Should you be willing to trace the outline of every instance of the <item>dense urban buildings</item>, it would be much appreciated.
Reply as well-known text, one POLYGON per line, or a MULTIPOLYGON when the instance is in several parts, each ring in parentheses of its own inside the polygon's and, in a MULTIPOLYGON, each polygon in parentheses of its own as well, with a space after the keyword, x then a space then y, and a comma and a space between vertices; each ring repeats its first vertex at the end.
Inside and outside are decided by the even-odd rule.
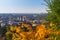
POLYGON ((26 23, 33 24, 31 23, 40 24, 41 22, 45 22, 45 18, 47 17, 47 14, 0 14, 0 27, 5 27, 3 26, 7 27, 11 25, 20 25, 22 23, 26 23))

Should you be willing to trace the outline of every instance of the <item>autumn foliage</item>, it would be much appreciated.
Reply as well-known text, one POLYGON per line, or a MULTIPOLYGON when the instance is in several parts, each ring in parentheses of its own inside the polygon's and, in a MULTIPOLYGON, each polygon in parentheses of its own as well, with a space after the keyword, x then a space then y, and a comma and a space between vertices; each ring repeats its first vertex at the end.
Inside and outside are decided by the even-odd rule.
POLYGON ((60 35, 60 31, 52 31, 54 27, 53 28, 54 24, 52 22, 48 25, 50 25, 50 28, 46 28, 46 25, 42 23, 43 24, 37 25, 36 24, 36 29, 34 31, 31 26, 32 25, 26 24, 24 24, 20 26, 10 26, 9 29, 7 28, 6 36, 8 40, 55 40, 57 38, 53 37, 55 38, 52 37, 54 36, 50 37, 51 34, 58 35, 60 35))

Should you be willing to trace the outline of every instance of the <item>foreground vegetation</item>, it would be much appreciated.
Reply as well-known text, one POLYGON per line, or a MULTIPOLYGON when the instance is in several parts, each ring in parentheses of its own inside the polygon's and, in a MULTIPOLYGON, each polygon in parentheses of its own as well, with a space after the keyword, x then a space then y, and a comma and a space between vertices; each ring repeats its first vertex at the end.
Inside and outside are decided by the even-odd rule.
POLYGON ((57 27, 55 27, 56 25, 52 22, 50 22, 49 26, 50 27, 46 26, 47 25, 43 23, 39 25, 36 25, 36 28, 34 29, 31 28, 35 26, 32 26, 28 24, 24 24, 24 23, 20 26, 13 26, 13 25, 9 27, 6 28, 5 37, 6 40, 59 40, 60 38, 59 39, 60 35, 60 30, 57 30, 57 27))

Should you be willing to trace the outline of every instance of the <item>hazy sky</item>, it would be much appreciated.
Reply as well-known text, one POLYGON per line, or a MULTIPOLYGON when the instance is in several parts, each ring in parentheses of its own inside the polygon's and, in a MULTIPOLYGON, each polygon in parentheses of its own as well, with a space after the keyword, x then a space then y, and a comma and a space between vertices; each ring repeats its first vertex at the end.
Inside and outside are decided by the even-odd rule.
POLYGON ((0 13, 43 13, 41 12, 45 13, 47 8, 44 4, 46 3, 42 0, 0 0, 0 13))

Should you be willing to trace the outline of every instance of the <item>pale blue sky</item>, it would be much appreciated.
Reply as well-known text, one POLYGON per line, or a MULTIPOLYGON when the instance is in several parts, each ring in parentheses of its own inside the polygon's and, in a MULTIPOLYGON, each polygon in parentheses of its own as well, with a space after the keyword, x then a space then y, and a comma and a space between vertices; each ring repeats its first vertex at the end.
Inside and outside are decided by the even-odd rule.
POLYGON ((46 3, 42 0, 0 0, 0 13, 43 13, 41 12, 45 13, 47 8, 44 4, 46 3))

